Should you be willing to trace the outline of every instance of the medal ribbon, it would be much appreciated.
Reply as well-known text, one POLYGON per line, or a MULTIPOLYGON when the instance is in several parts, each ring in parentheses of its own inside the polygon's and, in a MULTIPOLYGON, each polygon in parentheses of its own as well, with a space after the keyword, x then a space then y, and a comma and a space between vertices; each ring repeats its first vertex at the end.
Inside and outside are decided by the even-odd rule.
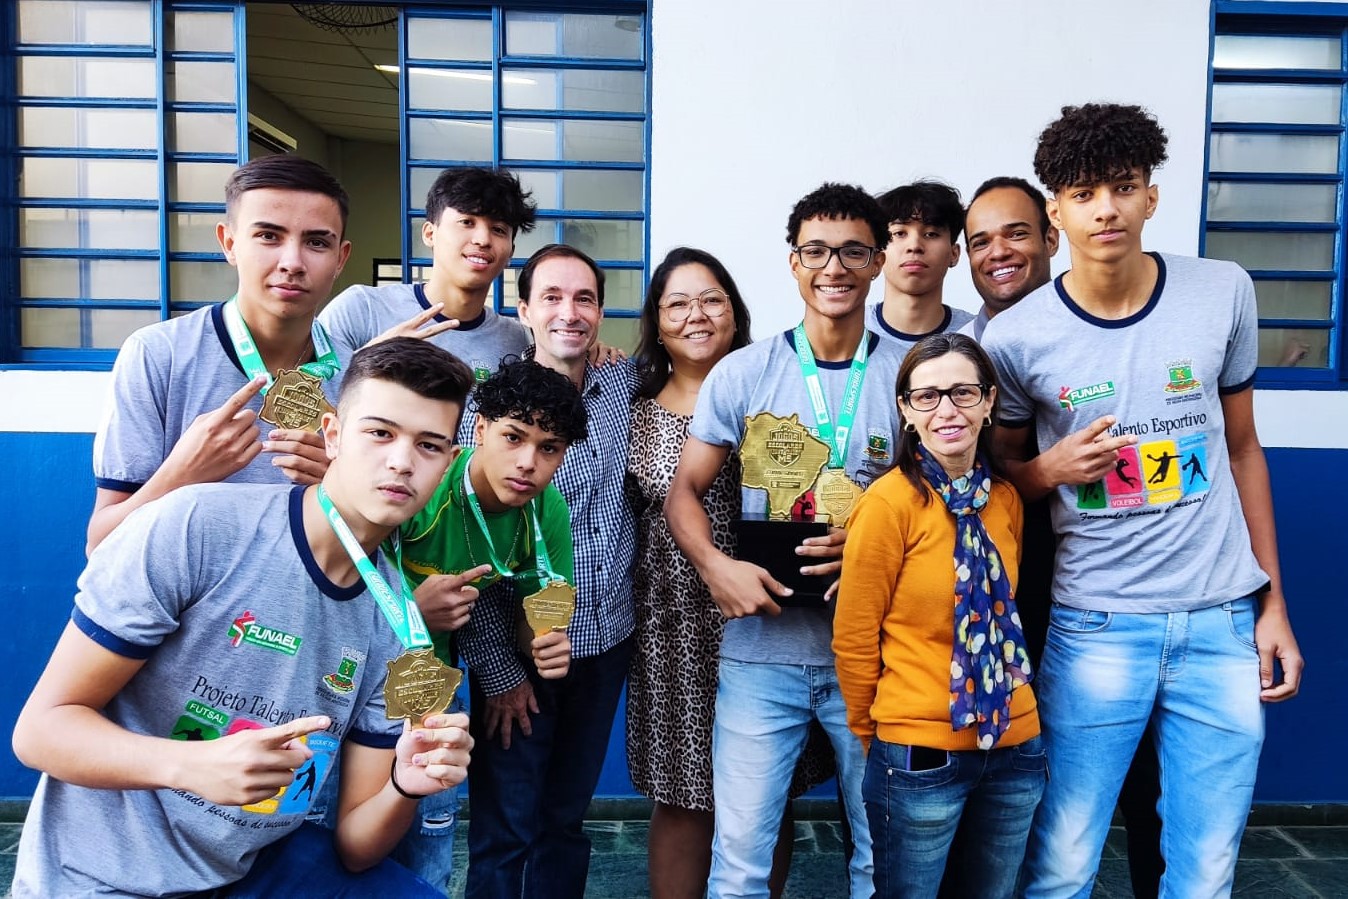
MULTIPOLYGON (((503 579, 509 579, 516 576, 516 572, 510 571, 498 557, 479 502, 470 478, 471 456, 473 449, 466 449, 470 457, 464 466, 463 487, 466 505, 470 508, 478 525, 487 548, 488 558, 496 574, 503 579)), ((543 584, 564 579, 552 570, 548 553, 536 507, 537 497, 530 500, 528 507, 533 535, 538 576, 543 584)))
POLYGON ((325 517, 350 557, 362 579, 403 646, 409 650, 430 647, 432 643, 427 628, 402 574, 400 538, 396 529, 391 537, 394 549, 394 560, 399 572, 400 590, 397 596, 374 565, 320 484, 317 489, 317 499, 325 517))
MULTIPOLYGON (((250 380, 259 376, 266 376, 267 380, 261 392, 265 394, 272 384, 272 378, 257 349, 237 304, 237 294, 223 306, 223 319, 234 349, 241 365, 250 380)), ((340 370, 340 364, 335 350, 323 326, 315 318, 311 326, 311 337, 314 347, 315 361, 299 365, 298 370, 308 375, 324 380, 331 378, 340 370)))
POLYGON ((835 428, 827 406, 815 358, 805 333, 804 322, 794 328, 794 343, 800 368, 804 377, 815 417, 818 434, 830 447, 829 468, 844 469, 848 448, 848 439, 859 403, 868 357, 869 332, 864 332, 853 357, 835 428))

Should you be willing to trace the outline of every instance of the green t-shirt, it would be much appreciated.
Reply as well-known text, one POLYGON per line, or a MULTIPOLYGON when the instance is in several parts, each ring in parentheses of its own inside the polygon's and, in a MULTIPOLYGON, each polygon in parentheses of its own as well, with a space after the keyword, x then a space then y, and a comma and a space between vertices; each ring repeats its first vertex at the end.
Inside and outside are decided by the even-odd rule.
MULTIPOLYGON (((471 447, 459 454, 426 506, 401 527, 403 572, 414 590, 430 575, 459 573, 490 562, 491 557, 479 523, 465 502, 464 475, 474 451, 471 447)), ((482 512, 496 555, 509 571, 521 573, 514 578, 516 595, 523 598, 541 588, 531 516, 527 507, 493 514, 482 512)), ((568 505, 556 486, 551 483, 531 502, 537 513, 552 572, 574 583, 574 556, 568 505)), ((450 632, 435 632, 432 637, 438 656, 449 664, 455 661, 450 632)), ((493 572, 473 582, 480 591, 502 579, 493 572)))

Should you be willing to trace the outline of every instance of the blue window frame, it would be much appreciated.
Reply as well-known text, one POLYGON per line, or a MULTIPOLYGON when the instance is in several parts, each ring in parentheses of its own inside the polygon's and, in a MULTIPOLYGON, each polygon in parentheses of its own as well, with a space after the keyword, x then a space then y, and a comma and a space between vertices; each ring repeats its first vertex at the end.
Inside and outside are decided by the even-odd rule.
MULTIPOLYGON (((214 227, 223 212, 223 185, 230 171, 247 155, 244 3, 230 0, 15 0, 0 10, 0 33, 13 67, 0 75, 0 88, 13 113, 0 121, 3 146, 0 229, 7 287, 0 295, 0 365, 106 369, 130 331, 227 296, 236 281, 215 246, 214 227)), ((426 189, 442 167, 497 164, 517 171, 540 205, 538 227, 518 240, 512 266, 496 284, 492 302, 505 313, 513 313, 515 270, 538 245, 564 240, 590 252, 607 271, 606 341, 634 343, 648 257, 649 33, 645 2, 473 4, 404 0, 399 28, 403 274, 410 279, 430 264, 418 235, 426 189)))
POLYGON ((648 39, 644 3, 587 8, 570 5, 557 9, 505 7, 410 8, 403 22, 399 69, 402 126, 405 266, 430 266, 420 237, 426 192, 443 168, 494 164, 515 171, 538 205, 538 221, 533 233, 517 236, 513 262, 494 287, 493 301, 498 311, 513 315, 516 271, 533 251, 548 243, 565 242, 588 252, 606 270, 606 341, 633 343, 646 273, 649 118, 648 39))
POLYGON ((1204 207, 1203 255, 1239 261, 1255 280, 1259 319, 1259 387, 1339 389, 1348 385, 1348 368, 1345 364, 1345 174, 1348 157, 1348 4, 1226 1, 1217 3, 1212 40, 1207 192, 1204 207))

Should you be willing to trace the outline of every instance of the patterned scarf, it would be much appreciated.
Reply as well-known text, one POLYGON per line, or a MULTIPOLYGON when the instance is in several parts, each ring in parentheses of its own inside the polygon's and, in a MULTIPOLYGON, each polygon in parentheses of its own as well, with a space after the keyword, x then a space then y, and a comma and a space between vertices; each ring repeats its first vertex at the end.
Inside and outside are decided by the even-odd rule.
POLYGON ((950 714, 954 731, 978 724, 978 749, 992 749, 1009 726, 1012 691, 1033 677, 1020 620, 1000 554, 987 533, 979 513, 989 500, 993 482, 984 459, 978 457, 969 473, 952 481, 941 466, 920 449, 918 453, 922 473, 956 519, 954 622, 954 634, 951 665, 951 691, 950 714))

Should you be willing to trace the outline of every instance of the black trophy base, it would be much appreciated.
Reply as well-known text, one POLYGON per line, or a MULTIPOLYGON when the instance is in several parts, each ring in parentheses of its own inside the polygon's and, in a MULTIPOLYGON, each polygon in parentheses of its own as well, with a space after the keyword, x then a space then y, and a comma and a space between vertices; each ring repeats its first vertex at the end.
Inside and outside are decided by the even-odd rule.
POLYGON ((748 515, 734 522, 733 529, 737 539, 736 559, 750 562, 766 569, 774 578, 794 591, 790 597, 775 597, 778 604, 784 607, 822 607, 825 603, 825 594, 834 577, 800 574, 800 567, 825 561, 797 555, 795 550, 805 538, 822 536, 828 533, 829 525, 825 522, 786 520, 771 520, 765 515, 748 515))

